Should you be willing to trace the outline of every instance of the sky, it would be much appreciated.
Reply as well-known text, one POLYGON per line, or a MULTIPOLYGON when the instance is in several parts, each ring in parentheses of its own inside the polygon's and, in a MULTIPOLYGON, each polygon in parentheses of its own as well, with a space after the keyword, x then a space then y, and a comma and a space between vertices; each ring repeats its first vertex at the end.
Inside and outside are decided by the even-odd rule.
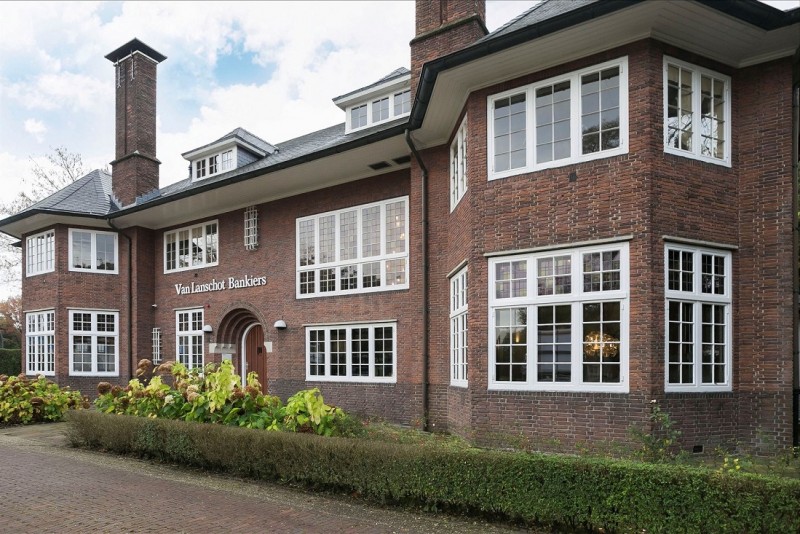
MULTIPOLYGON (((189 164, 179 154, 208 143, 240 126, 275 144, 344 121, 345 115, 330 99, 376 81, 398 67, 409 67, 409 43, 414 33, 414 2, 391 2, 0 2, 0 183, 5 201, 30 184, 32 163, 61 145, 82 156, 86 169, 107 168, 114 155, 114 67, 104 56, 135 36, 169 58, 158 66, 157 156, 161 161, 161 186, 186 178, 189 164)), ((536 4, 536 0, 495 1, 487 1, 487 26, 492 31, 536 4)), ((798 7, 800 0, 773 0, 766 2, 784 9, 798 7)), ((0 299, 14 289, 0 286, 0 299)))

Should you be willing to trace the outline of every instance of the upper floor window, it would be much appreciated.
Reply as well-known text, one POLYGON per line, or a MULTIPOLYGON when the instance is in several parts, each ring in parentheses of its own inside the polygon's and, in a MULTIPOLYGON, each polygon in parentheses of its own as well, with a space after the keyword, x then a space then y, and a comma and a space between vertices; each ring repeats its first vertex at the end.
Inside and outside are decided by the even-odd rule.
POLYGON ((396 382, 397 349, 396 338, 396 322, 387 323, 310 327, 306 329, 307 380, 322 381, 376 382, 396 382))
POLYGON ((206 159, 201 159, 196 162, 196 170, 195 177, 199 179, 206 177, 206 159))
POLYGON ((258 209, 254 206, 249 206, 244 213, 244 244, 246 250, 255 250, 258 246, 258 209))
POLYGON ((467 119, 465 116, 452 142, 450 150, 450 210, 453 211, 460 200, 464 196, 467 186, 467 119))
POLYGON ((48 231, 27 237, 26 242, 26 276, 32 276, 54 271, 55 265, 55 233, 53 229, 48 231))
POLYGON ((208 158, 208 175, 215 175, 218 171, 218 166, 219 156, 215 155, 208 158))
POLYGON ((373 123, 376 123, 385 120, 389 118, 389 97, 386 97, 372 102, 372 119, 373 123))
POLYGON ((730 102, 730 77, 665 56, 664 61, 664 136, 665 152, 694 158, 709 162, 730 166, 731 107, 730 102))
POLYGON ((402 197, 385 201, 297 219, 297 298, 348 293, 403 289, 408 288, 408 197, 402 197))
POLYGON ((467 270, 465 266, 450 279, 450 336, 451 364, 451 385, 460 386, 467 386, 468 382, 467 368, 468 364, 467 323, 468 312, 467 291, 467 270))
POLYGON ((115 311, 95 311, 73 310, 69 312, 70 324, 69 328, 70 344, 70 375, 113 376, 118 376, 119 342, 119 314, 115 311))
POLYGON ((627 56, 623 58, 492 96, 488 98, 488 113, 489 179, 493 179, 626 153, 628 149, 628 105, 627 56))
POLYGON ((732 346, 731 304, 732 300, 731 267, 731 252, 675 244, 665 246, 666 382, 666 391, 730 391, 732 387, 732 367, 731 360, 732 346))
POLYGON ((490 358, 489 389, 596 391, 628 392, 628 305, 629 301, 628 260, 628 244, 624 243, 495 258, 490 260, 490 358))
POLYGON ((203 341, 203 335, 204 311, 202 308, 193 310, 182 310, 176 312, 176 360, 184 365, 189 369, 202 369, 204 364, 203 357, 204 352, 203 341))
POLYGON ((166 232, 164 236, 164 267, 166 273, 218 265, 218 227, 217 220, 166 232))
POLYGON ((55 353, 54 349, 55 331, 55 314, 53 310, 26 313, 26 375, 41 374, 51 376, 55 374, 55 353))
POLYGON ((234 168, 233 161, 233 150, 229 150, 222 153, 222 171, 230 170, 234 168))
POLYGON ((368 105, 364 104, 351 109, 351 128, 353 129, 363 127, 367 125, 367 106, 368 105))
POLYGON ((118 274, 118 243, 117 234, 114 233, 80 229, 69 229, 69 243, 70 271, 79 271, 118 274))
POLYGON ((405 114, 410 113, 411 108, 410 93, 410 89, 394 94, 394 116, 399 116, 405 114))

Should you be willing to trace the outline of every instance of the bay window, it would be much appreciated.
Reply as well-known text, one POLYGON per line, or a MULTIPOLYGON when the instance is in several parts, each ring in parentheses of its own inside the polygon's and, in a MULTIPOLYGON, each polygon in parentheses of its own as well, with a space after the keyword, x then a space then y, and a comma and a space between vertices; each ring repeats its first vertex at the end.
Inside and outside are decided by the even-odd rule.
POLYGON ((53 310, 26 313, 26 370, 26 374, 51 376, 55 375, 55 353, 54 349, 55 331, 55 314, 53 310))
POLYGON ((488 100, 488 172, 490 180, 522 173, 627 153, 628 117, 627 57, 490 96, 488 100))
POLYGON ((70 361, 70 375, 77 376, 118 376, 119 350, 119 312, 113 311, 69 310, 70 361))
POLYGON ((69 255, 70 259, 69 270, 74 271, 94 272, 112 274, 118 274, 118 244, 117 233, 80 229, 69 229, 69 255))
POLYGON ((489 388, 497 390, 585 391, 628 392, 628 320, 629 312, 628 243, 538 252, 490 259, 490 367, 489 388))

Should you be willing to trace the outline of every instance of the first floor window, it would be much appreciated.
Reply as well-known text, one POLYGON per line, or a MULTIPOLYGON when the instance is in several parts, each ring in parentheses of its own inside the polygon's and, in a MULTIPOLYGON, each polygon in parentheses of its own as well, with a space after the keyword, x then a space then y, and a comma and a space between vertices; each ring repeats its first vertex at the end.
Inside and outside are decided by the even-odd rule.
POLYGON ((179 311, 176 314, 176 330, 177 338, 176 342, 177 354, 177 361, 183 364, 189 369, 202 369, 203 365, 203 327, 204 313, 203 309, 179 311))
POLYGON ((464 196, 467 186, 467 118, 465 117, 462 122, 451 145, 450 154, 450 211, 452 212, 460 200, 464 196))
POLYGON ((408 197, 399 198, 298 219, 296 225, 297 247, 297 280, 296 293, 298 298, 382 290, 404 289, 408 287, 408 197))
POLYGON ((55 233, 53 229, 48 231, 27 237, 26 242, 26 276, 31 276, 45 273, 53 271, 55 266, 55 233))
POLYGON ((450 307, 450 323, 451 385, 460 386, 466 386, 468 382, 467 368, 468 364, 467 321, 468 314, 467 293, 467 270, 465 266, 451 278, 450 283, 451 292, 450 307))
POLYGON ((113 274, 118 273, 118 257, 117 234, 108 232, 80 229, 69 229, 70 271, 86 271, 113 274))
POLYGON ((69 314, 70 324, 69 330, 70 342, 70 375, 107 376, 118 376, 119 344, 119 314, 115 311, 99 311, 71 310, 69 314))
POLYGON ((627 83, 627 57, 619 59, 494 95, 488 98, 488 121, 487 128, 488 156, 487 161, 490 180, 527 172, 627 153, 628 110, 627 83))
POLYGON ((165 272, 170 272, 186 270, 210 266, 218 264, 218 223, 213 221, 193 226, 165 232, 164 237, 164 266, 165 272))
POLYGON ((624 243, 495 258, 490 261, 490 327, 492 343, 490 347, 490 389, 562 390, 623 392, 628 390, 627 375, 628 286, 628 244, 624 243))
POLYGON ((319 327, 308 327, 306 332, 307 380, 366 382, 396 382, 396 323, 379 323, 375 324, 347 325, 319 327))
POLYGON ((664 57, 664 145, 667 152, 730 166, 730 119, 731 115, 730 90, 730 77, 672 58, 664 57))
POLYGON ((732 326, 731 321, 731 253, 727 251, 676 245, 667 245, 665 253, 666 377, 666 391, 730 391, 732 386, 731 359, 732 326))
POLYGON ((254 206, 249 206, 244 213, 244 245, 246 250, 255 250, 258 246, 258 209, 254 206))
POLYGON ((51 376, 55 374, 54 330, 54 310, 26 313, 26 374, 41 374, 51 376))

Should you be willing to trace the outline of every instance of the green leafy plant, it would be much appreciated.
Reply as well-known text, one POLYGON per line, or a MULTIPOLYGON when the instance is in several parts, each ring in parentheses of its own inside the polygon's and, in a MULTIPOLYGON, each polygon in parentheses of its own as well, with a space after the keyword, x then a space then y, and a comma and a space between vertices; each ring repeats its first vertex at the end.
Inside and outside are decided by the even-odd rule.
POLYGON ((59 421, 68 409, 75 409, 84 407, 84 403, 88 406, 88 399, 84 399, 79 392, 71 391, 67 388, 61 389, 58 385, 42 376, 29 380, 24 374, 18 376, 12 376, 0 375, 0 424, 24 424, 49 421, 59 421))
POLYGON ((667 411, 662 410, 656 400, 651 400, 650 405, 650 413, 648 419, 650 423, 650 429, 644 429, 633 426, 629 428, 629 436, 641 446, 634 452, 634 456, 642 460, 650 462, 662 462, 673 461, 681 456, 676 449, 681 432, 676 428, 676 424, 667 411))
MULTIPOLYGON (((326 405, 318 389, 297 392, 285 407, 279 398, 265 394, 255 373, 250 373, 243 388, 230 360, 219 364, 209 364, 201 371, 188 369, 180 363, 168 362, 154 368, 146 384, 135 378, 124 388, 103 382, 98 385, 98 397, 94 404, 100 412, 164 419, 181 419, 185 421, 220 424, 273 431, 312 432, 323 435, 353 435, 359 430, 359 423, 339 409, 326 405), (161 376, 171 376, 171 387, 161 376)), ((139 369, 149 369, 149 364, 139 364, 139 369)))

